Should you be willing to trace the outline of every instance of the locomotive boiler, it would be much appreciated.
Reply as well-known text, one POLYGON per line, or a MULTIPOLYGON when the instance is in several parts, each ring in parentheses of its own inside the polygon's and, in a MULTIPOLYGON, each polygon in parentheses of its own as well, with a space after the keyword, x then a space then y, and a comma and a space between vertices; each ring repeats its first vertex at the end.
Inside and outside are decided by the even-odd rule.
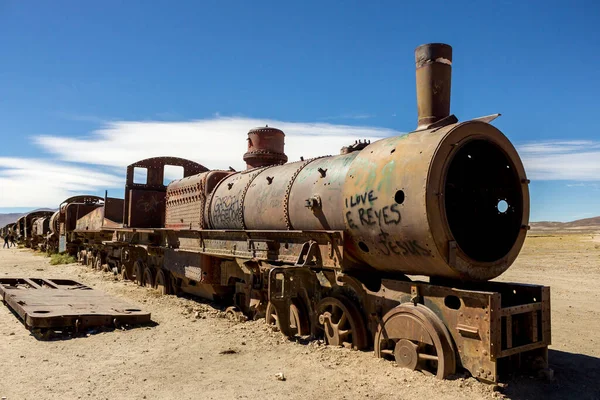
POLYGON ((192 161, 163 156, 136 162, 128 167, 124 200, 107 198, 79 220, 69 239, 76 245, 81 262, 111 271, 167 294, 182 291, 229 304, 228 313, 240 318, 263 318, 287 336, 306 335, 323 338, 328 344, 359 349, 372 348, 376 356, 393 359, 402 367, 429 372, 443 379, 461 366, 482 381, 496 382, 504 367, 547 367, 547 347, 551 343, 549 287, 491 281, 514 263, 526 237, 529 215, 528 179, 516 149, 501 131, 489 124, 498 114, 460 122, 450 111, 452 48, 445 44, 426 44, 415 49, 418 116, 416 131, 370 143, 360 141, 340 149, 340 154, 289 162, 284 150, 285 132, 269 126, 249 130, 245 171, 214 171, 192 161), (168 164, 183 167, 183 178, 164 185, 164 169, 168 164), (135 182, 134 171, 140 167, 146 170, 146 183, 135 182))

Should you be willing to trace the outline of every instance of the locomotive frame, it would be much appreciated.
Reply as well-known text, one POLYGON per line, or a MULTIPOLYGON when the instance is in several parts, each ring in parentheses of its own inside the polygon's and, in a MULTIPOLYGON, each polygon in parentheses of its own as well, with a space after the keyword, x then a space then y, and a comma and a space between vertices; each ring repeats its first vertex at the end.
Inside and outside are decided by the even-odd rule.
POLYGON ((188 293, 227 304, 227 313, 241 319, 263 318, 287 336, 323 337, 327 344, 362 350, 373 349, 375 356, 394 360, 399 366, 446 378, 462 368, 481 381, 497 383, 503 373, 518 369, 548 371, 548 347, 551 343, 550 288, 545 286, 490 281, 511 266, 525 240, 529 211, 528 180, 513 145, 490 123, 498 114, 462 122, 449 113, 451 48, 443 44, 430 44, 416 48, 418 120, 417 130, 406 136, 344 147, 339 155, 288 163, 283 150, 283 131, 268 127, 253 129, 248 134, 247 170, 241 172, 210 170, 196 162, 173 157, 155 157, 128 165, 124 199, 81 196, 67 199, 52 218, 50 238, 59 231, 59 246, 47 244, 48 248, 77 254, 79 262, 120 275, 166 294, 188 293), (489 163, 475 164, 497 175, 487 184, 469 181, 481 177, 456 160, 465 147, 499 163, 501 171, 489 163), (470 210, 478 202, 462 204, 456 193, 469 189, 483 202, 508 200, 511 212, 470 210), (164 169, 169 165, 183 167, 183 178, 164 185, 164 169), (136 167, 148 170, 146 183, 133 182, 136 167), (480 236, 467 231, 480 219, 484 221, 480 236), (389 172, 394 162, 402 163, 401 178, 389 172), (371 204, 355 213, 355 204, 371 204), (403 184, 389 186, 393 178, 403 184))

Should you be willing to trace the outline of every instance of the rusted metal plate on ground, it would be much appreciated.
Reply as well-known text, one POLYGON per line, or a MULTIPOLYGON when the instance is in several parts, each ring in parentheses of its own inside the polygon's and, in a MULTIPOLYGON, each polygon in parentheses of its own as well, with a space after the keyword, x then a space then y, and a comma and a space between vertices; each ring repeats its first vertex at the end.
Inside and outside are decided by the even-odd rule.
POLYGON ((133 325, 151 322, 151 314, 140 309, 136 306, 117 299, 73 280, 61 279, 21 278, 0 278, 0 295, 4 301, 23 321, 28 329, 41 328, 72 328, 76 330, 89 327, 133 325))

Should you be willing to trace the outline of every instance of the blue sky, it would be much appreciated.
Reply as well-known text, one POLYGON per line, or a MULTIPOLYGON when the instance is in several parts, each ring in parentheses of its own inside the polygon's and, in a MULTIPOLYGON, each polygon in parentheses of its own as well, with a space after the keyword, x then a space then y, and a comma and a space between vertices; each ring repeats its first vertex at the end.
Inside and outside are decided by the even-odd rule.
POLYGON ((336 154, 341 144, 359 137, 374 138, 411 131, 416 127, 414 47, 427 42, 444 42, 453 46, 452 112, 461 120, 499 112, 503 115, 494 122, 521 151, 531 180, 532 220, 564 221, 600 215, 600 137, 595 126, 600 80, 597 71, 600 60, 600 3, 594 1, 434 2, 376 1, 372 2, 190 1, 29 1, 4 0, 0 2, 0 43, 2 51, 0 73, 0 213, 42 207, 52 207, 72 193, 89 192, 122 196, 125 166, 146 156, 173 155, 195 159, 211 168, 241 167, 247 129, 266 122, 286 128, 288 156, 336 154), (28 195, 23 201, 14 194, 19 191, 28 195))

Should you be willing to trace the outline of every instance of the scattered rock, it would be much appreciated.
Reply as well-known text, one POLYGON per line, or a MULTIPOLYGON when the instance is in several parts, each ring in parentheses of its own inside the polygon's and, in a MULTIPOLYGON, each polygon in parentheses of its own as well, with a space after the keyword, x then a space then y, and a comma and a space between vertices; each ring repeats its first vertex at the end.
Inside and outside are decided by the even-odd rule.
POLYGON ((218 353, 220 354, 236 354, 237 352, 236 350, 232 349, 226 349, 228 350, 223 350, 218 353))
POLYGON ((281 381, 285 381, 286 379, 283 372, 278 372, 280 373, 275 374, 276 379, 281 381))

